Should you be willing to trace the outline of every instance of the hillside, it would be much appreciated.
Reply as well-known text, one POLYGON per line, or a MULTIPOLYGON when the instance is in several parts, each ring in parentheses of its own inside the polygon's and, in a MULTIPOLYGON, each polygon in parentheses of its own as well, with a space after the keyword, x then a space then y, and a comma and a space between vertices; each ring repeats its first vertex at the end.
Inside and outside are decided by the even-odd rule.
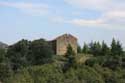
POLYGON ((40 39, 32 41, 25 40, 23 39, 12 45, 7 49, 1 49, 0 52, 0 81, 2 81, 2 83, 125 83, 125 64, 124 66, 125 60, 125 51, 123 51, 121 44, 117 41, 113 40, 111 45, 109 48, 106 43, 102 42, 103 43, 96 42, 92 42, 91 45, 89 44, 84 45, 84 47, 79 49, 77 54, 76 55, 73 49, 70 45, 67 47, 67 51, 65 55, 63 56, 54 54, 50 44, 46 40, 42 39, 40 39))

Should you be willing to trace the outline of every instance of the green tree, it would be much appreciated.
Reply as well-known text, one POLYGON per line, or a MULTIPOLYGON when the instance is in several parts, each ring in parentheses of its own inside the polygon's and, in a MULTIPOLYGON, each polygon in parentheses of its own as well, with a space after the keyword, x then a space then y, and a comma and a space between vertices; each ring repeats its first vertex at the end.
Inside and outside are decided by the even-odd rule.
POLYGON ((0 49, 0 63, 1 63, 5 61, 5 57, 6 51, 5 49, 0 49))
POLYGON ((80 45, 78 45, 77 48, 77 53, 82 53, 82 50, 80 45))
POLYGON ((123 49, 121 44, 120 41, 117 41, 117 55, 123 55, 123 49))
POLYGON ((9 46, 6 56, 9 60, 11 62, 9 62, 13 70, 17 70, 28 65, 28 61, 27 61, 26 57, 28 54, 29 50, 29 46, 30 42, 28 40, 24 40, 24 39, 20 41, 13 45, 9 46))
POLYGON ((111 46, 111 54, 113 57, 112 56, 113 59, 109 61, 114 65, 113 68, 113 69, 123 65, 124 62, 122 60, 124 53, 122 46, 120 42, 121 41, 117 41, 113 38, 111 46))
POLYGON ((85 54, 89 53, 89 48, 87 44, 85 42, 84 45, 82 49, 82 53, 86 53, 85 54))
POLYGON ((112 55, 116 55, 117 53, 117 43, 115 39, 113 37, 111 45, 111 53, 112 55))
POLYGON ((67 51, 65 55, 65 56, 67 60, 66 64, 64 66, 63 71, 66 72, 70 67, 74 67, 76 62, 75 57, 76 54, 75 53, 71 45, 69 44, 67 47, 67 51))
POLYGON ((71 45, 69 44, 67 47, 67 51, 65 55, 67 56, 65 57, 72 56, 76 55, 71 45))
POLYGON ((101 51, 101 45, 98 41, 96 45, 95 48, 96 46, 96 51, 97 55, 99 55, 100 57, 101 51))
POLYGON ((103 56, 111 54, 110 53, 110 49, 104 41, 102 42, 101 55, 103 56))
POLYGON ((8 66, 6 56, 5 58, 6 53, 6 49, 2 49, 1 47, 0 52, 0 81, 4 82, 10 75, 10 70, 8 66))
POLYGON ((99 42, 93 42, 95 43, 91 42, 90 45, 90 53, 96 56, 99 56, 101 53, 101 46, 99 42))
POLYGON ((42 39, 38 39, 40 40, 36 40, 32 41, 29 47, 30 52, 29 53, 27 57, 29 59, 27 60, 31 62, 29 63, 33 65, 38 65, 48 63, 52 61, 52 58, 54 54, 53 55, 53 50, 52 49, 50 44, 49 46, 49 44, 46 40, 42 39))

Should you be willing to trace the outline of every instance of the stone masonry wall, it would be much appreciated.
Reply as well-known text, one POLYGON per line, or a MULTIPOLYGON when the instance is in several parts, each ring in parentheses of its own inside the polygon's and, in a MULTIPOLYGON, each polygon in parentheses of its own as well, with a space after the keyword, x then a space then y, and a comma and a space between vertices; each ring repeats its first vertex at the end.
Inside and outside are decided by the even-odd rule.
POLYGON ((66 34, 62 36, 58 38, 57 37, 56 44, 56 54, 59 55, 65 55, 65 54, 67 51, 67 46, 70 44, 75 52, 76 54, 77 52, 77 39, 74 37, 68 34, 66 34))

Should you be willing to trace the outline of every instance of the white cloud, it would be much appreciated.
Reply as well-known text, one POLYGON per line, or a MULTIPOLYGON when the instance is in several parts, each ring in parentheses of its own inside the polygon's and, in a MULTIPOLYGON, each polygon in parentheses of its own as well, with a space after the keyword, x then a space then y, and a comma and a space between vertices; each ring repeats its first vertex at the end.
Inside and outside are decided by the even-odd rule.
POLYGON ((106 13, 106 17, 111 18, 124 18, 125 20, 125 11, 123 10, 119 11, 121 10, 116 10, 114 11, 110 11, 106 13))
POLYGON ((27 3, 19 2, 0 2, 0 6, 1 6, 9 7, 16 8, 26 13, 34 15, 44 15, 48 13, 49 8, 47 4, 31 3, 27 3))
POLYGON ((76 18, 68 19, 61 16, 56 16, 52 18, 50 18, 50 21, 54 23, 58 23, 69 24, 82 27, 83 26, 93 26, 104 25, 105 23, 103 19, 82 19, 76 18))
POLYGON ((90 26, 99 25, 103 24, 103 20, 99 19, 91 20, 79 19, 72 19, 74 20, 70 20, 66 23, 70 23, 78 26, 86 26, 84 25, 90 26))
POLYGON ((79 13, 81 13, 81 10, 74 13, 73 12, 74 17, 73 17, 69 19, 65 15, 65 17, 58 15, 55 14, 54 9, 50 8, 47 4, 41 3, 32 3, 16 2, 0 2, 0 6, 15 8, 16 8, 27 14, 40 16, 42 15, 46 15, 48 14, 51 16, 48 16, 50 21, 56 23, 66 23, 78 26, 108 26, 114 27, 115 26, 125 26, 125 2, 120 2, 122 1, 117 2, 112 0, 63 0, 67 3, 71 5, 76 7, 83 8, 82 12, 83 14, 84 8, 89 9, 93 9, 97 11, 101 11, 102 15, 103 16, 98 17, 95 19, 90 19, 78 18, 75 16, 80 16, 83 15, 79 13), (49 13, 50 13, 52 14, 50 15, 49 13), (52 9, 51 11, 49 10, 52 9))
POLYGON ((125 9, 125 1, 121 0, 64 0, 64 2, 74 7, 82 8, 85 9, 83 8, 87 9, 91 9, 94 10, 92 9, 96 10, 105 11, 115 9, 119 10, 120 9, 125 9))
POLYGON ((78 25, 79 26, 86 26, 84 25, 91 26, 95 25, 98 26, 110 26, 116 28, 115 26, 120 27, 122 26, 122 29, 124 25, 125 27, 125 1, 121 0, 116 1, 118 0, 64 0, 66 3, 74 7, 76 7, 84 10, 85 9, 98 11, 102 13, 102 16, 96 18, 95 20, 91 19, 87 20, 83 18, 84 19, 73 19, 69 22, 72 24, 78 25))
POLYGON ((57 23, 70 24, 71 25, 81 27, 87 27, 85 26, 94 27, 103 28, 113 30, 125 30, 125 23, 124 25, 125 19, 122 23, 120 20, 122 20, 117 18, 119 16, 115 15, 117 16, 114 15, 114 16, 110 14, 109 13, 108 11, 106 14, 105 12, 105 15, 99 18, 95 19, 83 19, 75 18, 69 19, 59 16, 49 19, 52 21, 50 22, 57 23), (109 17, 111 16, 110 15, 114 17, 110 18, 109 17))
POLYGON ((111 10, 113 11, 108 11, 104 13, 102 17, 99 17, 104 20, 106 24, 118 25, 122 25, 120 26, 125 25, 125 11, 123 10, 111 10))
POLYGON ((84 19, 79 19, 65 20, 64 24, 65 23, 66 23, 80 27, 86 27, 87 26, 92 27, 103 28, 111 30, 125 30, 125 24, 124 23, 112 22, 107 22, 109 21, 108 18, 103 19, 101 18, 99 19, 93 19, 95 20, 91 19, 88 20, 84 19))
POLYGON ((76 7, 82 8, 86 8, 89 9, 87 8, 92 9, 104 9, 109 6, 109 2, 112 0, 64 0, 66 3, 76 7))

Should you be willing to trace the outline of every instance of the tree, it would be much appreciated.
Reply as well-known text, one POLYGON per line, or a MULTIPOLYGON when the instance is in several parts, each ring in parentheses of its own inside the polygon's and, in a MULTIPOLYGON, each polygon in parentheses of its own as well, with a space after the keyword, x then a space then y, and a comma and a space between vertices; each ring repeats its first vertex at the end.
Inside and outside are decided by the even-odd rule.
POLYGON ((91 42, 90 45, 90 53, 96 56, 99 56, 101 53, 101 46, 99 42, 93 42, 95 43, 91 42))
POLYGON ((89 48, 87 44, 85 42, 82 50, 82 53, 86 53, 85 54, 89 53, 89 48))
POLYGON ((67 51, 65 55, 65 56, 67 59, 67 61, 65 65, 64 66, 63 70, 64 72, 68 70, 70 67, 74 67, 76 62, 75 57, 76 54, 75 54, 74 50, 73 50, 71 45, 69 44, 67 47, 67 51))
POLYGON ((124 52, 123 51, 122 44, 121 46, 120 41, 117 41, 117 55, 123 55, 124 52))
POLYGON ((116 54, 117 48, 116 50, 117 46, 116 48, 117 45, 115 44, 117 44, 115 39, 113 37, 111 45, 111 53, 112 55, 116 55, 117 53, 116 54))
POLYGON ((8 47, 8 50, 6 56, 9 60, 11 62, 9 62, 13 70, 15 70, 15 71, 19 69, 28 65, 28 60, 27 62, 26 56, 27 56, 29 51, 29 47, 30 41, 26 40, 24 40, 24 39, 20 41, 15 44, 8 47))
POLYGON ((103 56, 111 54, 110 53, 110 49, 104 41, 102 42, 101 55, 103 56))
POLYGON ((66 57, 70 56, 74 56, 75 54, 75 53, 71 45, 69 44, 67 47, 67 51, 65 55, 66 55, 66 57))
POLYGON ((34 65, 38 65, 47 63, 52 61, 52 58, 54 54, 53 53, 52 47, 51 46, 47 41, 43 39, 38 39, 40 40, 36 40, 32 41, 29 47, 30 52, 29 53, 27 57, 28 59, 29 62, 30 60, 30 64, 34 65))
POLYGON ((77 52, 80 53, 82 52, 82 50, 79 44, 77 47, 77 52))
POLYGON ((6 49, 4 49, 0 48, 0 81, 4 82, 6 79, 7 78, 10 76, 10 70, 8 66, 6 56, 5 58, 6 53, 6 49))
POLYGON ((117 41, 113 38, 111 45, 111 54, 114 56, 119 55, 123 55, 123 50, 122 46, 119 41, 117 41))
POLYGON ((92 41, 89 45, 89 50, 90 48, 89 53, 92 54, 93 54, 95 47, 94 46, 94 42, 92 41))
POLYGON ((96 50, 95 53, 100 56, 101 54, 101 45, 98 41, 95 45, 96 50))
POLYGON ((0 49, 0 63, 1 63, 5 61, 5 57, 6 51, 5 49, 0 49))

